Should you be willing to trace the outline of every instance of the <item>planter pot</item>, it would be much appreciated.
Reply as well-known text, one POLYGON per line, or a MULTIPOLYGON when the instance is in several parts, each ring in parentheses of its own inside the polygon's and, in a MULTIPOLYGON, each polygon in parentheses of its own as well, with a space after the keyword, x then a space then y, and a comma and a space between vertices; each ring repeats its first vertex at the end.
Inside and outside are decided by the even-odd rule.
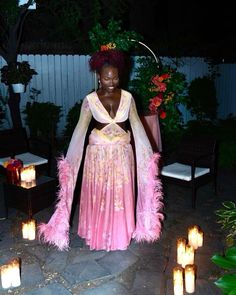
POLYGON ((24 84, 18 83, 20 84, 12 84, 12 88, 14 93, 24 93, 25 92, 25 88, 26 88, 24 84))
POLYGON ((162 143, 160 129, 159 123, 159 119, 157 114, 153 114, 149 115, 141 115, 140 118, 145 130, 150 142, 154 152, 158 152, 156 151, 162 152, 162 143))

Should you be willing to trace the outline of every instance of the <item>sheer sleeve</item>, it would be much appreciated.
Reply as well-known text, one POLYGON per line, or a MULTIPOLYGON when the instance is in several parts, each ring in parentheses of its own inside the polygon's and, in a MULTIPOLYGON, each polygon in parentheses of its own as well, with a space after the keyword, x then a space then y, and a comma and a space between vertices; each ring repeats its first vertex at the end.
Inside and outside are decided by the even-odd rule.
POLYGON ((86 97, 82 104, 79 121, 78 122, 73 133, 67 152, 66 157, 62 156, 58 160, 57 164, 58 168, 59 184, 59 189, 56 207, 54 213, 47 224, 41 223, 38 227, 38 234, 41 241, 56 246, 60 250, 67 250, 69 247, 69 221, 70 217, 75 185, 77 180, 78 171, 80 166, 83 153, 85 138, 92 116, 87 99, 86 97))
POLYGON ((137 241, 154 241, 159 238, 161 231, 161 223, 163 219, 162 208, 163 208, 162 197, 162 185, 158 175, 158 164, 160 156, 158 153, 153 153, 151 146, 143 126, 137 113, 137 112, 134 100, 132 97, 131 101, 129 117, 135 144, 137 179, 138 194, 137 198, 136 217, 136 229, 133 236, 137 241))

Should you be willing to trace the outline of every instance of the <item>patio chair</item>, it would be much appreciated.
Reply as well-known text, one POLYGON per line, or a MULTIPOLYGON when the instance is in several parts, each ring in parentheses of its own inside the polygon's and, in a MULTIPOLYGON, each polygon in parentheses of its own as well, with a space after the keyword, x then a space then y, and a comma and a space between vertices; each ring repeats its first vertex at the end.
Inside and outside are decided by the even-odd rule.
POLYGON ((194 138, 186 138, 182 140, 178 147, 176 151, 172 154, 170 162, 164 165, 161 169, 161 173, 163 181, 167 181, 178 185, 185 186, 191 188, 192 198, 192 208, 195 209, 196 207, 196 193, 198 188, 212 181, 214 185, 214 193, 217 194, 217 142, 215 139, 207 137, 196 137, 194 138))
POLYGON ((24 166, 35 165, 37 171, 42 171, 42 170, 46 171, 46 175, 50 175, 51 165, 51 147, 49 143, 38 139, 28 138, 27 133, 25 128, 18 128, 16 129, 12 129, 0 130, 0 163, 1 173, 5 175, 5 170, 3 167, 3 163, 13 156, 22 160, 24 165, 24 166))

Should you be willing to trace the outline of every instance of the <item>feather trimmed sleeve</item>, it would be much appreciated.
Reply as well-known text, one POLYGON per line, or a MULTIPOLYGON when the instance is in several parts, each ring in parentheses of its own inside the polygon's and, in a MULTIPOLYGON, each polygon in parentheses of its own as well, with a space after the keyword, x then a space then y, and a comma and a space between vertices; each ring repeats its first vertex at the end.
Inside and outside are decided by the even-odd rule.
POLYGON ((69 250, 69 222, 75 186, 76 184, 78 172, 80 166, 83 153, 85 138, 92 116, 87 98, 84 98, 81 108, 80 117, 72 136, 67 152, 66 157, 62 156, 58 159, 57 164, 59 180, 59 189, 55 211, 47 224, 43 223, 39 224, 38 229, 38 236, 41 241, 55 246, 60 250, 69 250))
POLYGON ((162 184, 158 175, 159 173, 158 169, 160 156, 159 153, 153 153, 150 143, 143 126, 137 113, 135 103, 132 97, 131 101, 129 117, 135 144, 137 179, 138 194, 137 198, 136 217, 136 228, 132 238, 138 241, 146 241, 151 242, 156 240, 160 237, 162 224, 164 217, 162 212, 163 204, 162 184))

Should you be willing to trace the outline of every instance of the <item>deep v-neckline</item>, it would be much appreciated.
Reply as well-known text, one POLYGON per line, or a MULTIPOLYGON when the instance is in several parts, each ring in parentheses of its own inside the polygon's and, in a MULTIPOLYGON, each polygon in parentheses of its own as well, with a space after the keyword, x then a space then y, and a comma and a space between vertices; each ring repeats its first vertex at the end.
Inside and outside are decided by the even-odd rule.
POLYGON ((97 92, 95 92, 97 97, 97 99, 99 102, 99 103, 105 111, 107 115, 108 115, 110 119, 115 120, 116 117, 119 110, 121 106, 122 96, 122 90, 121 88, 120 99, 119 104, 116 112, 114 118, 112 118, 106 108, 105 108, 98 95, 97 92))

